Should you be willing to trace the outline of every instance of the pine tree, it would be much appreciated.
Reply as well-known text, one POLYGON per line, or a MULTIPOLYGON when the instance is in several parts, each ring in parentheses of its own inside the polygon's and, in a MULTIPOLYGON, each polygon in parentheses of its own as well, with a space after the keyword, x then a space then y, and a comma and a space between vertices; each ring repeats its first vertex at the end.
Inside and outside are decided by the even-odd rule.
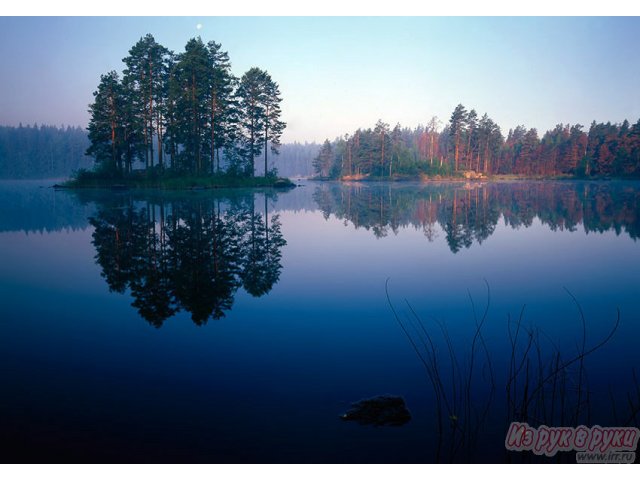
POLYGON ((465 108, 462 104, 458 104, 452 113, 450 120, 450 125, 449 136, 453 139, 454 147, 454 167, 455 171, 458 171, 460 152, 461 140, 465 129, 467 113, 465 108))
POLYGON ((88 127, 89 137, 91 144, 87 151, 87 155, 93 156, 103 170, 112 174, 122 173, 123 169, 122 161, 123 157, 124 138, 122 124, 122 120, 124 108, 124 100, 122 87, 117 72, 112 71, 101 76, 100 82, 97 89, 94 93, 94 101, 90 106, 89 110, 91 117, 88 127))
POLYGON ((124 71, 125 82, 129 85, 132 94, 131 103, 134 113, 139 118, 135 125, 139 130, 134 134, 142 140, 146 168, 153 166, 154 146, 154 138, 157 142, 157 156, 159 166, 163 165, 162 145, 163 125, 163 116, 165 108, 165 84, 168 65, 169 51, 164 47, 156 42, 151 33, 143 37, 130 49, 129 55, 122 60, 127 67, 124 71))
POLYGON ((320 176, 325 178, 329 177, 332 166, 334 156, 333 152, 333 148, 330 141, 326 139, 318 155, 313 161, 313 167, 316 174, 320 176))
POLYGON ((265 103, 264 99, 265 93, 264 88, 265 80, 263 71, 254 67, 245 73, 241 79, 236 94, 238 98, 240 113, 240 123, 242 130, 242 137, 241 141, 245 158, 245 173, 255 177, 254 159, 261 154, 262 150, 261 134, 265 131, 265 103))
POLYGON ((236 128, 237 117, 234 93, 234 86, 238 80, 231 73, 231 66, 228 53, 221 50, 221 44, 212 41, 207 44, 211 71, 211 76, 209 80, 209 105, 208 109, 209 121, 211 172, 215 170, 219 172, 220 168, 219 161, 219 152, 221 148, 230 147, 235 136, 234 132, 236 128))
POLYGON ((278 84, 272 80, 271 76, 266 72, 264 72, 264 94, 263 98, 265 119, 264 124, 264 172, 265 178, 268 174, 268 166, 267 147, 269 143, 272 153, 278 155, 281 135, 286 127, 286 123, 280 120, 281 114, 281 109, 280 104, 282 100, 278 84))
MULTIPOLYGON (((376 156, 379 160, 380 176, 384 176, 385 172, 386 157, 388 156, 390 148, 389 125, 380 120, 378 120, 373 132, 376 138, 375 144, 376 156)), ((390 177, 391 172, 389 172, 390 177)))
POLYGON ((189 40, 185 47, 185 51, 178 55, 173 74, 173 95, 175 95, 175 124, 172 134, 177 144, 181 147, 177 153, 178 168, 200 175, 207 171, 206 166, 211 159, 211 137, 209 133, 210 111, 210 79, 212 75, 212 70, 209 51, 200 38, 189 40))

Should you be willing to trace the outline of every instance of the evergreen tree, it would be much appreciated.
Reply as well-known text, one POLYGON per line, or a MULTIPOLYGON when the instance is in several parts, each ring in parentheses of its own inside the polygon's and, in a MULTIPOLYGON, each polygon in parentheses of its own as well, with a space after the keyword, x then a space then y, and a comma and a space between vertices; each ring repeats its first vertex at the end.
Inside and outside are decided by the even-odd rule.
MULTIPOLYGON (((385 169, 386 159, 389 154, 390 146, 389 125, 380 120, 378 120, 373 132, 376 138, 375 146, 376 156, 379 160, 379 176, 385 176, 385 169)), ((389 170, 389 177, 391 173, 389 170)))
POLYGON ((455 171, 458 171, 460 152, 460 148, 463 135, 465 131, 467 112, 465 108, 461 103, 453 111, 449 122, 450 126, 449 134, 453 141, 454 147, 454 167, 455 171))
POLYGON ((177 157, 178 147, 178 140, 180 136, 178 133, 178 118, 177 103, 180 91, 180 88, 176 77, 178 57, 174 52, 169 52, 167 60, 167 69, 165 77, 164 89, 165 105, 164 126, 163 147, 168 154, 171 160, 171 169, 175 168, 175 161, 177 157))
POLYGON ((211 137, 209 133, 210 111, 210 79, 213 73, 209 51, 200 38, 189 40, 185 47, 185 51, 178 55, 176 65, 172 76, 174 83, 172 89, 175 96, 175 124, 172 134, 180 148, 177 153, 177 167, 181 170, 198 174, 202 174, 207 171, 206 166, 211 159, 211 137))
POLYGON ((320 176, 325 178, 329 177, 333 162, 334 159, 333 148, 330 141, 326 139, 318 155, 313 162, 313 167, 316 174, 320 176))
POLYGON ((245 174, 255 176, 254 158, 261 154, 262 150, 261 134, 265 131, 265 112, 265 73, 261 69, 253 67, 242 76, 236 94, 238 98, 240 113, 240 123, 242 130, 242 147, 245 158, 245 174))
POLYGON ((467 162, 466 166, 467 170, 473 170, 474 158, 478 164, 479 160, 475 157, 478 155, 478 119, 477 112, 473 109, 468 112, 466 119, 466 133, 467 141, 466 154, 467 162))
POLYGON ((125 101, 122 87, 117 72, 112 71, 102 76, 97 89, 94 93, 94 102, 90 106, 89 110, 91 117, 88 127, 89 137, 91 144, 87 151, 87 155, 93 156, 100 167, 105 171, 122 173, 122 166, 124 143, 123 118, 125 101))
POLYGON ((238 101, 242 134, 242 145, 246 160, 246 173, 255 176, 254 159, 264 151, 264 174, 268 176, 268 146, 270 142, 272 152, 277 155, 281 136, 286 124, 280 120, 281 112, 280 106, 281 100, 279 88, 266 71, 254 67, 245 73, 241 79, 236 93, 238 101))
POLYGON ((279 153, 280 139, 283 132, 286 127, 286 123, 280 120, 281 112, 280 104, 282 100, 278 84, 272 80, 271 76, 266 72, 264 72, 264 97, 263 95, 265 117, 264 126, 264 172, 265 178, 268 174, 268 166, 267 147, 270 143, 270 148, 273 154, 277 155, 279 153))
POLYGON ((212 41, 207 44, 211 71, 209 82, 209 119, 211 172, 214 173, 214 164, 216 172, 220 171, 219 154, 221 148, 231 147, 235 137, 234 132, 237 127, 237 116, 234 93, 234 86, 237 81, 231 72, 231 66, 228 53, 221 50, 221 44, 212 41))
POLYGON ((123 73, 131 94, 129 102, 138 121, 134 123, 136 130, 133 134, 142 141, 142 149, 146 168, 153 166, 154 146, 154 139, 157 140, 157 156, 159 166, 163 165, 162 145, 163 125, 163 117, 165 106, 165 89, 166 73, 168 66, 169 51, 164 47, 156 42, 152 34, 147 34, 138 41, 130 50, 128 56, 123 59, 126 67, 123 73))

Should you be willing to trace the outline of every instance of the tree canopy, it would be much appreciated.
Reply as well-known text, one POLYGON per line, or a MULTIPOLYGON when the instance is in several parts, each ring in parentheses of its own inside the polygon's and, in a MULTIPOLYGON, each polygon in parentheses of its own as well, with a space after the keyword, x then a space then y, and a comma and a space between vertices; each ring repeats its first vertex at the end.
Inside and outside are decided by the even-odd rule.
POLYGON ((200 37, 189 39, 183 52, 175 53, 157 43, 152 35, 147 34, 134 45, 123 60, 126 67, 120 76, 115 70, 102 75, 89 110, 91 117, 88 129, 91 144, 86 153, 94 158, 99 170, 115 177, 130 175, 134 169, 163 172, 168 169, 178 173, 201 175, 224 173, 235 175, 255 176, 254 162, 264 153, 264 175, 269 174, 268 150, 277 155, 281 136, 287 124, 281 120, 281 94, 278 85, 265 70, 253 67, 240 78, 233 75, 229 56, 220 44, 212 41, 205 44, 200 37))
POLYGON ((398 175, 458 175, 471 171, 480 174, 507 174, 533 176, 548 176, 567 175, 580 177, 599 176, 634 177, 640 176, 640 119, 633 126, 626 120, 621 124, 593 122, 587 132, 582 125, 559 124, 540 137, 538 131, 520 126, 510 129, 505 138, 499 126, 485 112, 482 116, 460 104, 455 107, 447 124, 440 131, 438 117, 433 117, 427 124, 412 129, 396 125, 390 132, 387 124, 379 120, 373 128, 361 129, 330 142, 326 141, 313 163, 316 176, 328 178, 359 178, 369 176, 383 178, 398 175))

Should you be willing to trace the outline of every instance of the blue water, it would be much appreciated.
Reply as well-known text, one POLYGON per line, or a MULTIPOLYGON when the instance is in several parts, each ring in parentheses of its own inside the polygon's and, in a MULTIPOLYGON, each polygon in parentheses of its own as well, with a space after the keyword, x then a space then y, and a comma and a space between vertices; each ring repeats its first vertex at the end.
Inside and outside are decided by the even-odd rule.
MULTIPOLYGON (((573 295, 584 313, 587 349, 607 336, 620 310, 620 324, 610 341, 587 358, 589 404, 562 421, 610 425, 627 422, 627 391, 636 396, 632 368, 640 366, 640 182, 521 182, 483 185, 447 184, 343 185, 311 182, 288 192, 256 191, 157 193, 55 191, 41 182, 0 183, 0 294, 0 436, 3 461, 198 462, 380 462, 505 461, 504 438, 507 421, 524 419, 522 410, 508 418, 504 395, 511 351, 508 336, 525 304, 522 327, 537 332, 546 366, 557 348, 568 360, 580 350, 583 328, 573 295), (448 443, 453 431, 444 412, 445 431, 438 430, 434 390, 422 363, 392 312, 384 289, 387 278, 390 303, 422 353, 420 327, 415 331, 409 304, 433 338, 447 396, 462 423, 465 401, 454 401, 450 356, 439 323, 445 325, 463 377, 468 374, 475 328, 472 301, 479 320, 486 306, 489 285, 490 305, 481 331, 497 386, 484 421, 468 420, 474 439, 448 443), (401 427, 365 426, 339 420, 354 401, 382 394, 403 395, 413 419, 401 427), (447 445, 438 454, 438 438, 447 445)), ((482 412, 489 393, 489 368, 483 347, 476 345, 470 400, 471 408, 482 412)), ((577 394, 578 362, 566 368, 568 401, 577 394)), ((526 337, 520 337, 519 355, 525 351, 526 337)), ((545 412, 548 423, 561 421, 545 412)))

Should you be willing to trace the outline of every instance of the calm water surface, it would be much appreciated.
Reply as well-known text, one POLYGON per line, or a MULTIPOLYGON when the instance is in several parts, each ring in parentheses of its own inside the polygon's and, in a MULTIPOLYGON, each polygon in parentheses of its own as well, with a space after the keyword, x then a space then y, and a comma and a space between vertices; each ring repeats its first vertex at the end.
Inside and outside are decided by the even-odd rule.
MULTIPOLYGON (((634 394, 633 368, 640 365, 640 184, 632 182, 588 182, 402 185, 310 183, 288 192, 254 191, 159 193, 55 191, 42 182, 0 183, 0 375, 0 432, 3 462, 129 461, 140 462, 376 462, 505 461, 504 438, 507 421, 620 424, 635 421, 628 415, 627 392, 634 394), (606 337, 616 322, 618 307, 621 321, 611 340, 585 360, 583 378, 577 361, 564 370, 563 391, 569 405, 580 394, 582 405, 574 416, 540 407, 527 409, 504 398, 512 352, 509 334, 521 319, 514 359, 525 358, 530 337, 536 340, 515 384, 519 388, 536 376, 536 366, 551 372, 556 353, 569 360, 579 352, 586 332, 586 350, 606 337), (338 418, 357 400, 386 393, 404 396, 413 419, 402 427, 361 426, 338 418), (436 393, 403 327, 422 355, 433 345, 449 410, 443 413, 444 427, 438 427, 436 393), (478 342, 476 325, 490 300, 478 342), (585 318, 585 329, 571 295, 576 298, 585 318)), ((545 384, 547 406, 553 389, 545 384)))

